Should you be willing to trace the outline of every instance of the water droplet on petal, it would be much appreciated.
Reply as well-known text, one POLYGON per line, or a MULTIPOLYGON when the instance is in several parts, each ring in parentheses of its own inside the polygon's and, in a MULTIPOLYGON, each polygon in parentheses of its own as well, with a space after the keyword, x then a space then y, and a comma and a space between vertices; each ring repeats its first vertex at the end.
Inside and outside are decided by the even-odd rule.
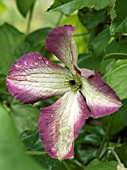
POLYGON ((38 65, 38 63, 36 62, 33 64, 38 65))
POLYGON ((46 60, 45 63, 46 64, 48 65, 49 63, 50 62, 46 60))
POLYGON ((56 152, 56 149, 55 148, 51 148, 52 152, 56 152))
POLYGON ((40 60, 42 60, 42 57, 40 56, 37 58, 40 60))
POLYGON ((64 52, 61 50, 60 53, 61 54, 64 52))
POLYGON ((29 64, 26 62, 23 63, 27 66, 29 64))
POLYGON ((15 67, 20 68, 21 66, 19 64, 15 64, 15 67))

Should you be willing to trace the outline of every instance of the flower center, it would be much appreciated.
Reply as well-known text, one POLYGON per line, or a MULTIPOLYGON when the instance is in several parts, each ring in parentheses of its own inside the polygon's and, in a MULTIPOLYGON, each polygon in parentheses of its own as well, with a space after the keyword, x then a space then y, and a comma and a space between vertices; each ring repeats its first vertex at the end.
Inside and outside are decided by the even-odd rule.
POLYGON ((69 80, 70 85, 72 86, 76 84, 75 80, 69 80))
POLYGON ((81 88, 81 81, 78 75, 76 75, 78 74, 74 75, 70 78, 69 79, 71 80, 68 80, 69 85, 72 89, 72 90, 76 91, 74 90, 77 90, 81 88))

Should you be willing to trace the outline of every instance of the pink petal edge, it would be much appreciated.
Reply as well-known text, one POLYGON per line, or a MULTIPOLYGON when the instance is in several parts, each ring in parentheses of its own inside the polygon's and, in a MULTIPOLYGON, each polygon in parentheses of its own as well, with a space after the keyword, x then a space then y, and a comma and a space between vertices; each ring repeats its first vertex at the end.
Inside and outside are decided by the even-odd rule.
POLYGON ((78 91, 75 95, 73 92, 67 92, 58 100, 52 105, 48 107, 44 108, 41 109, 41 115, 39 121, 39 134, 45 149, 49 155, 50 157, 62 160, 68 158, 73 157, 74 153, 74 141, 78 136, 79 131, 85 123, 86 119, 90 116, 91 113, 90 113, 84 100, 81 94, 78 91))
POLYGON ((98 72, 94 74, 96 75, 92 75, 86 79, 86 77, 84 80, 83 87, 81 91, 86 98, 87 105, 88 105, 90 109, 92 114, 93 114, 94 118, 96 118, 104 116, 111 114, 119 109, 121 106, 122 105, 120 100, 119 98, 110 86, 105 83, 102 79, 99 72, 98 72))
POLYGON ((9 92, 18 100, 22 103, 26 104, 31 103, 31 104, 37 101, 42 100, 46 98, 58 95, 61 95, 70 90, 70 86, 69 88, 65 82, 66 82, 66 77, 71 74, 67 69, 60 66, 54 63, 43 57, 38 53, 30 53, 23 56, 13 64, 8 74, 6 82, 9 92))
POLYGON ((75 41, 74 41, 72 36, 74 31, 75 31, 75 27, 74 27, 71 25, 63 25, 65 26, 60 26, 56 28, 53 29, 49 34, 46 40, 46 48, 51 52, 66 65, 69 69, 73 71, 73 65, 77 65, 77 60, 78 54, 77 47, 75 41))

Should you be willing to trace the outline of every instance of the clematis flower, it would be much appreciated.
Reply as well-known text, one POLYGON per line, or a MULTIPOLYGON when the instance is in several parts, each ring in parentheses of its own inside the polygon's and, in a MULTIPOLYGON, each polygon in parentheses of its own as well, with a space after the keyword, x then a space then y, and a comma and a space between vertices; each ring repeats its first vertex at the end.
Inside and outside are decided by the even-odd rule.
POLYGON ((87 69, 82 69, 78 68, 77 64, 77 60, 78 56, 76 44, 73 38, 74 27, 70 25, 65 25, 54 29, 50 32, 46 40, 46 48, 56 56, 60 60, 65 64, 67 68, 65 68, 55 63, 54 63, 43 57, 38 53, 30 53, 23 56, 13 64, 10 70, 6 81, 9 92, 18 100, 22 103, 25 104, 31 103, 32 104, 38 101, 54 96, 63 95, 54 104, 48 107, 41 109, 41 113, 39 121, 39 134, 45 149, 50 157, 62 160, 72 157, 74 154, 74 141, 78 136, 80 130, 90 116, 96 118, 111 114, 119 109, 121 105, 120 99, 118 97, 115 93, 102 79, 99 72, 95 72, 87 69), (86 99, 84 101, 83 95, 86 99))

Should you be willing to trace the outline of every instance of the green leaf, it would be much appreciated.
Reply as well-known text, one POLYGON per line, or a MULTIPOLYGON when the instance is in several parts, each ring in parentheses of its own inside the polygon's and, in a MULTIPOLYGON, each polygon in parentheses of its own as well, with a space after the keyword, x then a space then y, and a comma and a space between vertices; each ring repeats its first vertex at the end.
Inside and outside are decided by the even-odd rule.
POLYGON ((108 5, 109 7, 110 1, 111 0, 101 0, 97 1, 97 2, 94 8, 97 10, 100 10, 106 8, 108 5))
MULTIPOLYGON (((27 134, 24 138, 22 134, 22 141, 24 144, 26 149, 29 151, 32 150, 30 151, 35 150, 37 150, 37 145, 36 147, 37 144, 36 144, 39 138, 39 133, 38 132, 28 135, 27 134)), ((41 142, 39 144, 41 147, 43 146, 41 142)))
POLYGON ((106 162, 100 161, 96 159, 94 160, 86 167, 85 166, 85 170, 93 170, 91 169, 98 170, 116 170, 117 164, 118 163, 114 161, 106 162))
POLYGON ((86 145, 86 143, 91 145, 96 146, 100 145, 101 140, 105 133, 104 129, 100 126, 91 126, 86 124, 80 131, 79 135, 75 142, 76 146, 77 144, 81 144, 85 143, 86 145))
POLYGON ((109 29, 107 28, 105 29, 98 34, 93 40, 94 41, 90 42, 89 48, 92 52, 94 56, 99 57, 104 51, 106 47, 107 46, 110 39, 109 29))
POLYGON ((126 99, 122 101, 122 105, 123 104, 121 108, 118 110, 118 114, 121 120, 123 125, 127 127, 127 116, 126 112, 127 114, 127 109, 126 105, 127 103, 127 99, 126 99))
POLYGON ((8 72, 12 64, 15 60, 17 57, 16 58, 14 52, 17 47, 18 49, 18 45, 23 41, 24 37, 24 35, 17 30, 15 28, 8 24, 4 24, 4 25, 0 27, 0 71, 4 74, 6 75, 8 72))
POLYGON ((66 170, 67 168, 67 166, 65 162, 64 161, 60 161, 55 159, 52 159, 46 154, 42 156, 35 156, 33 157, 38 163, 42 165, 43 169, 44 170, 66 170))
POLYGON ((108 54, 103 58, 106 59, 114 59, 112 58, 117 59, 127 59, 127 54, 125 53, 110 53, 112 54, 108 54))
POLYGON ((51 28, 47 28, 49 27, 46 28, 42 28, 35 31, 31 33, 27 36, 25 40, 27 40, 25 41, 32 45, 33 50, 36 51, 41 51, 42 50, 42 46, 45 46, 45 40, 48 35, 48 34, 51 30, 51 28))
MULTIPOLYGON (((111 131, 111 135, 114 135, 120 132, 124 127, 124 126, 122 122, 122 120, 120 116, 119 111, 118 111, 114 114, 116 114, 112 125, 111 131)), ((104 127, 107 128, 108 125, 111 118, 111 115, 107 116, 100 118, 101 122, 102 122, 104 127)))
POLYGON ((127 98, 127 80, 126 82, 127 78, 127 59, 123 60, 117 60, 113 67, 111 71, 110 71, 106 74, 105 74, 104 78, 105 82, 109 84, 116 92, 120 98, 120 99, 124 99, 127 98))
POLYGON ((93 70, 97 70, 95 71, 99 70, 100 66, 101 58, 96 58, 89 55, 91 54, 81 54, 83 55, 79 55, 78 66, 81 68, 87 68, 93 70))
POLYGON ((26 132, 29 131, 27 132, 35 131, 37 129, 38 125, 38 121, 40 113, 40 110, 38 108, 33 105, 25 105, 21 104, 18 102, 14 100, 11 104, 11 111, 13 118, 14 119, 18 130, 20 134, 21 134, 26 131, 26 132))
POLYGON ((78 170, 76 169, 81 170, 82 170, 86 167, 84 165, 80 163, 77 159, 67 159, 65 160, 67 164, 67 170, 78 170))
POLYGON ((112 58, 119 59, 117 58, 121 59, 125 59, 127 54, 127 46, 126 48, 127 41, 127 37, 123 36, 125 37, 122 37, 120 41, 113 39, 115 40, 111 41, 110 45, 109 43, 105 50, 104 57, 105 55, 105 59, 109 59, 112 58))
POLYGON ((84 7, 86 7, 93 8, 96 4, 98 0, 84 0, 86 1, 80 0, 66 0, 58 1, 60 0, 55 0, 54 2, 48 10, 49 11, 56 11, 54 12, 58 11, 67 15, 69 15, 75 11, 80 9, 84 7))
MULTIPOLYGON (((97 32, 97 33, 100 32, 100 25, 100 24, 102 25, 103 23, 107 23, 108 19, 107 14, 107 10, 103 9, 104 10, 97 11, 93 9, 84 8, 80 10, 79 9, 78 15, 80 22, 89 30, 93 32, 97 32), (97 28, 95 30, 95 26, 96 27, 98 26, 98 29, 97 28), (96 31, 98 30, 99 30, 99 31, 96 31)), ((101 28, 102 30, 102 27, 101 28)))
POLYGON ((110 0, 110 6, 109 4, 110 9, 109 7, 109 12, 111 20, 112 22, 116 16, 114 8, 115 4, 115 1, 117 0, 110 0))
POLYGON ((17 5, 18 9, 23 16, 26 17, 27 14, 31 8, 34 4, 36 0, 16 0, 17 5))
POLYGON ((101 75, 105 75, 107 72, 111 71, 116 61, 115 59, 106 59, 108 60, 103 59, 101 63, 100 69, 101 75))
MULTIPOLYGON (((32 51, 33 53, 34 51, 34 50, 31 44, 25 41, 25 37, 24 39, 17 47, 14 51, 14 56, 16 59, 17 60, 18 59, 25 54, 27 54, 32 51)), ((36 51, 35 50, 35 52, 36 52, 36 51)))
POLYGON ((110 30, 111 34, 113 34, 113 35, 118 32, 119 33, 127 33, 127 9, 126 11, 127 7, 127 3, 126 0, 116 0, 114 8, 116 16, 113 21, 111 25, 110 30))
POLYGON ((22 145, 19 139, 19 135, 18 135, 15 127, 12 121, 10 116, 0 104, 0 124, 1 128, 0 133, 0 169, 3 170, 30 170, 34 169, 38 170, 42 170, 42 168, 33 161, 27 156, 26 155, 22 147, 22 145))
POLYGON ((95 134, 88 134, 90 135, 86 135, 84 138, 84 143, 88 143, 92 145, 96 146, 100 145, 101 141, 101 139, 95 134))
POLYGON ((43 170, 60 170, 58 169, 62 170, 66 170, 64 169, 70 170, 66 168, 68 167, 68 166, 65 161, 61 161, 54 159, 50 158, 46 152, 45 152, 43 144, 42 145, 40 138, 39 140, 39 135, 38 133, 34 133, 34 134, 26 136, 27 137, 23 138, 23 142, 25 145, 25 146, 29 152, 30 151, 32 153, 34 153, 35 150, 36 153, 40 152, 41 154, 42 155, 37 155, 31 154, 33 159, 40 164, 41 164, 43 170))
POLYGON ((2 2, 0 0, 0 15, 2 15, 7 9, 6 5, 2 2))
POLYGON ((6 79, 6 75, 5 77, 4 75, 0 73, 0 92, 1 94, 4 90, 5 92, 7 88, 6 87, 6 81, 5 83, 6 79))
POLYGON ((83 143, 92 144, 90 145, 96 146, 100 145, 101 141, 101 139, 95 134, 87 134, 89 135, 82 136, 82 139, 80 135, 79 137, 76 141, 76 144, 83 143))
MULTIPOLYGON (((114 150, 118 156, 121 162, 127 167, 127 143, 126 142, 124 143, 119 143, 118 145, 118 142, 116 146, 116 143, 112 143, 113 146, 114 144, 114 150)), ((116 159, 112 153, 113 152, 108 152, 108 161, 116 160, 116 159)), ((126 137, 126 133, 124 137, 122 132, 122 136, 121 137, 125 138, 126 137)), ((116 169, 119 170, 127 170, 125 169, 116 169)), ((126 129, 125 130, 126 132, 126 129)))
MULTIPOLYGON (((115 148, 115 151, 123 164, 127 167, 127 145, 125 142, 122 146, 118 147, 115 148)), ((122 170, 127 170, 125 169, 124 169, 122 170)))
POLYGON ((75 153, 76 157, 80 162, 84 164, 88 164, 93 158, 94 160, 97 150, 97 148, 96 147, 89 144, 80 145, 78 144, 76 148, 75 146, 75 153))
POLYGON ((30 52, 31 51, 33 51, 32 45, 29 43, 25 41, 25 35, 17 30, 17 29, 10 25, 6 23, 0 27, 0 62, 0 71, 5 75, 7 75, 8 71, 9 71, 11 66, 14 62, 14 61, 18 59, 23 55, 30 52))

